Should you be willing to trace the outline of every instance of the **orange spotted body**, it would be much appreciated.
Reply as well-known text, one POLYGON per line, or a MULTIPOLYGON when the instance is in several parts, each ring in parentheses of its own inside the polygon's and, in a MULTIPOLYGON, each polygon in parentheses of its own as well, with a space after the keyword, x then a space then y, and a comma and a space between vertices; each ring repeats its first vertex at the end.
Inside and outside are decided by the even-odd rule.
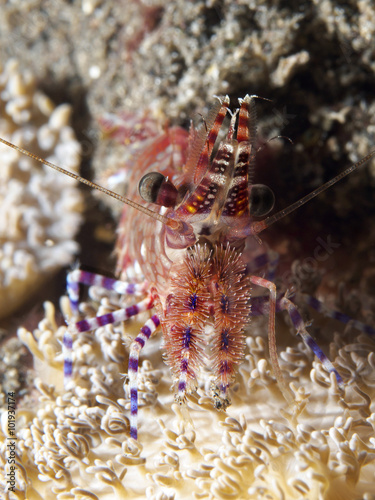
MULTIPOLYGON (((245 344, 244 329, 250 318, 250 282, 242 255, 248 238, 254 239, 247 233, 251 222, 250 207, 250 172, 254 159, 254 138, 249 134, 253 127, 251 113, 253 99, 247 96, 232 117, 227 136, 213 151, 220 128, 228 111, 229 99, 218 100, 200 133, 193 130, 189 134, 181 128, 170 128, 151 140, 135 159, 129 181, 132 191, 128 193, 130 199, 145 204, 138 192, 138 183, 141 177, 155 170, 167 177, 177 189, 176 205, 169 207, 159 206, 159 212, 170 218, 183 221, 190 228, 187 235, 181 235, 132 208, 125 206, 119 224, 117 247, 118 262, 117 271, 122 279, 127 279, 127 267, 137 262, 154 297, 162 328, 167 362, 171 368, 178 388, 178 399, 183 400, 186 394, 195 389, 198 370, 206 363, 205 348, 209 344, 210 359, 215 379, 215 394, 220 394, 216 406, 228 405, 227 391, 235 373, 235 368, 243 359, 245 344), (210 323, 214 328, 210 336, 206 330, 210 323)), ((148 204, 155 212, 156 204, 148 204)))

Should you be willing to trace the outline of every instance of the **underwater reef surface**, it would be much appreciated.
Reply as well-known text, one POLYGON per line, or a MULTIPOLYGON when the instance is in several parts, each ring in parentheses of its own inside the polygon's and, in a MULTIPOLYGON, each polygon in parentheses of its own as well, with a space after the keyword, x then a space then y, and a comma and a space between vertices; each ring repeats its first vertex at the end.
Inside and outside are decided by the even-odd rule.
MULTIPOLYGON (((82 147, 82 173, 101 179, 107 169, 122 165, 123 147, 103 137, 97 124, 108 113, 148 110, 162 122, 188 127, 191 118, 197 126, 212 104, 214 95, 229 94, 232 102, 248 93, 273 100, 257 102, 259 147, 255 181, 269 184, 275 192, 278 211, 332 177, 374 148, 375 126, 374 80, 375 56, 373 47, 375 10, 372 1, 351 2, 344 6, 332 1, 278 2, 223 1, 189 2, 101 2, 96 0, 68 3, 53 0, 40 3, 25 1, 6 2, 0 12, 0 61, 3 67, 12 57, 37 80, 36 87, 56 104, 69 103, 72 107, 71 123, 82 147), (280 134, 294 141, 281 140, 267 140, 280 134)), ((140 445, 128 442, 127 404, 119 374, 126 372, 126 349, 121 341, 127 330, 86 335, 77 344, 82 381, 65 393, 62 386, 60 314, 55 325, 51 305, 45 321, 40 308, 43 299, 48 299, 48 290, 32 300, 40 309, 21 309, 4 325, 2 389, 23 391, 19 409, 19 456, 25 467, 19 486, 26 489, 27 477, 36 478, 28 488, 58 487, 61 498, 75 498, 98 477, 98 487, 111 497, 114 487, 119 498, 141 494, 135 485, 140 477, 149 498, 182 498, 182 485, 213 499, 244 495, 299 496, 334 498, 338 491, 346 498, 371 498, 374 479, 374 364, 372 342, 351 329, 314 317, 314 333, 346 373, 347 395, 343 404, 332 382, 284 325, 279 327, 281 359, 300 391, 311 392, 299 428, 280 411, 284 407, 267 364, 268 352, 263 342, 265 326, 255 320, 248 342, 248 356, 241 368, 228 416, 213 411, 205 398, 206 380, 200 380, 200 404, 192 403, 193 430, 173 404, 170 376, 156 344, 145 353, 144 378, 144 400, 140 409, 140 445), (18 325, 20 315, 33 337, 21 330, 20 338, 34 354, 27 359, 18 338, 5 336, 18 325), (32 370, 34 358, 56 371, 51 376, 32 370), (305 475, 301 482, 286 473, 297 463, 305 475), (212 442, 204 443, 207 425, 214 429, 212 442), (85 468, 84 483, 77 482, 77 474, 85 468), (321 417, 329 406, 329 416, 321 417)), ((334 252, 302 279, 304 287, 315 292, 328 307, 335 307, 361 321, 373 324, 375 288, 375 168, 373 161, 265 233, 262 238, 281 255, 280 274, 284 287, 313 254, 320 241, 334 241, 334 252)), ((118 210, 108 211, 90 194, 86 194, 86 222, 78 238, 81 248, 80 263, 109 274, 115 269, 110 254, 118 210)), ((85 306, 88 315, 95 313, 99 300, 85 306)), ((114 307, 106 302, 99 307, 114 307)))

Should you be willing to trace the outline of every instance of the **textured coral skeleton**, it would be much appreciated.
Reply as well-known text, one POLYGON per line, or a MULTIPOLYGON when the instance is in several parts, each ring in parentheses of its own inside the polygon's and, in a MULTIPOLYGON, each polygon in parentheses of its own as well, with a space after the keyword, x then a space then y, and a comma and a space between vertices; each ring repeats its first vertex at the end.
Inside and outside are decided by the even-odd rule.
MULTIPOLYGON (((58 268, 70 264, 79 244, 74 239, 82 219, 83 202, 81 193, 72 181, 65 176, 58 175, 49 169, 45 170, 29 158, 2 146, 0 150, 1 163, 0 180, 0 317, 8 316, 31 297, 58 268)), ((0 136, 41 155, 74 171, 78 170, 81 158, 81 147, 69 124, 71 112, 70 106, 65 104, 55 107, 51 100, 37 88, 35 79, 30 72, 21 71, 16 60, 10 60, 2 69, 0 65, 0 136)))
MULTIPOLYGON (((114 280, 80 270, 73 271, 68 277, 68 291, 74 316, 78 314, 79 284, 96 285, 126 295, 141 295, 141 300, 119 310, 94 318, 71 321, 63 340, 65 381, 72 377, 73 361, 72 352, 74 335, 127 320, 155 307, 157 312, 147 320, 130 348, 128 375, 125 385, 130 394, 131 407, 130 422, 130 435, 137 439, 138 393, 137 379, 140 351, 158 327, 162 327, 166 360, 173 373, 176 389, 176 401, 183 405, 187 396, 196 390, 198 373, 210 359, 213 377, 211 391, 216 408, 225 410, 230 403, 228 392, 245 352, 245 330, 251 315, 262 313, 269 315, 268 336, 271 364, 280 389, 287 401, 293 406, 294 397, 281 372, 276 349, 275 314, 278 309, 287 311, 296 331, 329 371, 335 374, 338 385, 344 386, 341 376, 307 331, 301 315, 287 293, 278 294, 272 279, 273 258, 269 251, 256 255, 253 245, 259 233, 351 172, 373 156, 374 152, 327 183, 282 211, 259 222, 254 222, 253 218, 265 216, 273 207, 273 193, 264 185, 252 184, 256 149, 255 96, 247 96, 239 101, 241 106, 232 113, 226 138, 216 147, 217 139, 229 108, 229 97, 219 99, 199 132, 191 130, 190 137, 180 128, 169 129, 153 140, 136 159, 135 174, 143 176, 139 184, 139 195, 131 192, 129 201, 116 194, 111 195, 127 203, 119 226, 118 251, 118 272, 121 280, 114 280), (144 282, 137 284, 128 281, 128 270, 136 262, 144 274, 144 282), (269 290, 269 296, 257 297, 251 313, 250 284, 269 290), (269 267, 269 278, 256 276, 254 270, 269 267), (150 210, 151 205, 159 205, 160 214, 150 210), (142 199, 150 203, 146 207, 141 204, 142 199), (154 172, 156 162, 160 168, 154 172)), ((357 329, 373 334, 373 329, 357 322, 357 329)), ((333 312, 332 317, 348 322, 349 318, 333 312)), ((321 310, 320 302, 310 300, 309 305, 321 310)), ((110 194, 107 190, 94 186, 110 194)))

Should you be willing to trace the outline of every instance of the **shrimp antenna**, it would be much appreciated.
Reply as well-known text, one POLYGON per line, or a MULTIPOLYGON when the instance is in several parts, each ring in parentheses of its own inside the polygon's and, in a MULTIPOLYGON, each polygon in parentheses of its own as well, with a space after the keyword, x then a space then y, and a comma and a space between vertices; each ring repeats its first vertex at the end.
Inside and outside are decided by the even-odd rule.
POLYGON ((251 223, 251 234, 257 234, 259 233, 303 205, 351 173, 356 170, 375 156, 375 149, 366 156, 333 178, 302 198, 286 208, 267 218, 262 221, 251 223))
POLYGON ((118 194, 87 179, 54 164, 24 149, 9 142, 2 138, 0 138, 0 142, 13 149, 53 169, 74 179, 79 182, 99 191, 100 191, 113 198, 140 211, 146 215, 156 220, 157 220, 171 228, 172 230, 179 231, 182 229, 183 224, 181 221, 175 220, 154 212, 147 208, 118 194))

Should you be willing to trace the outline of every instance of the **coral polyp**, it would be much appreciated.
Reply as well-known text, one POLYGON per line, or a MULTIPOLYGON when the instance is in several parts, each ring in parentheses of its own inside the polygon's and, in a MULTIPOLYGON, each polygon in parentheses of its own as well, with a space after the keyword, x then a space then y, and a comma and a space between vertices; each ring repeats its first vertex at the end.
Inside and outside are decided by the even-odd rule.
MULTIPOLYGON (((24 400, 17 410, 17 495, 32 500, 43 498, 72 499, 81 496, 88 498, 158 498, 162 496, 179 499, 198 497, 217 499, 280 498, 320 498, 332 500, 338 495, 345 500, 357 499, 374 494, 375 420, 374 394, 375 376, 372 342, 364 335, 352 335, 351 343, 345 343, 342 334, 337 334, 331 347, 337 366, 344 366, 353 376, 346 386, 344 397, 339 393, 334 375, 329 377, 313 359, 311 353, 301 342, 279 354, 282 370, 291 374, 295 397, 305 409, 298 418, 298 426, 285 408, 285 401, 279 391, 268 360, 264 320, 254 320, 253 335, 247 339, 245 360, 241 366, 232 393, 232 404, 226 413, 214 410, 207 394, 207 374, 204 369, 198 380, 198 393, 188 404, 189 419, 173 401, 171 373, 163 361, 159 337, 145 349, 146 360, 141 364, 139 375, 140 426, 141 438, 139 443, 129 437, 129 419, 130 399, 124 395, 121 374, 125 371, 130 341, 137 333, 141 322, 129 322, 125 325, 100 327, 93 336, 77 337, 73 344, 77 369, 73 384, 67 392, 62 389, 63 363, 60 344, 67 327, 56 324, 54 306, 46 303, 45 316, 33 333, 20 328, 19 337, 33 353, 37 372, 29 398, 24 400)), ((108 314, 118 306, 113 297, 92 286, 89 293, 95 300, 80 306, 90 316, 108 314)), ((69 302, 65 296, 61 304, 65 315, 69 315, 69 302)), ((1 444, 1 461, 6 457, 6 439, 1 444)), ((4 492, 4 498, 14 498, 8 493, 4 492)), ((1 431, 6 435, 5 420, 1 431)), ((4 475, 0 484, 5 485, 4 475)))
MULTIPOLYGON (((74 255, 78 250, 78 246, 74 239, 82 219, 83 202, 81 194, 72 181, 64 176, 60 176, 47 169, 43 169, 33 161, 6 147, 1 144, 0 194, 0 316, 9 315, 34 293, 56 270, 70 263, 74 255)), ((65 166, 76 172, 80 164, 81 148, 69 124, 71 111, 70 106, 65 104, 55 107, 51 100, 36 88, 35 78, 29 73, 20 71, 16 61, 10 61, 0 72, 0 136, 65 166)))

